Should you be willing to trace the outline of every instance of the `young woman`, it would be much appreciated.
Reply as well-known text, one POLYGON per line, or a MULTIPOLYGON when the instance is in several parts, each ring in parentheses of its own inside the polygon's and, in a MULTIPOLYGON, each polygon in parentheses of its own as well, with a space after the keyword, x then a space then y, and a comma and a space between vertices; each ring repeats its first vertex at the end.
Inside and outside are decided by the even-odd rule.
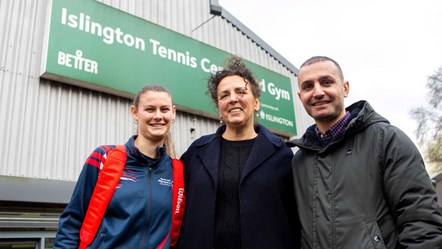
MULTIPOLYGON (((173 147, 169 132, 171 125, 175 119, 176 109, 172 102, 172 97, 168 90, 161 86, 149 85, 140 90, 136 96, 130 110, 132 118, 137 125, 137 135, 132 136, 124 146, 128 156, 119 184, 112 197, 95 238, 89 248, 169 248, 170 240, 172 200, 172 191, 173 173, 171 163, 171 156, 173 156, 173 147)), ((116 145, 103 145, 93 151, 87 160, 79 177, 70 202, 60 217, 59 227, 54 244, 54 248, 78 248, 79 242, 79 232, 103 161, 105 161, 106 155, 116 145)))
POLYGON ((184 249, 207 248, 222 249, 267 249, 271 248, 286 249, 298 248, 300 234, 293 188, 291 161, 293 154, 283 141, 261 125, 255 124, 255 115, 259 109, 260 86, 250 71, 238 57, 232 57, 227 66, 209 79, 208 90, 219 111, 220 119, 224 124, 213 134, 202 137, 195 141, 183 155, 186 196, 186 209, 177 248, 184 249))

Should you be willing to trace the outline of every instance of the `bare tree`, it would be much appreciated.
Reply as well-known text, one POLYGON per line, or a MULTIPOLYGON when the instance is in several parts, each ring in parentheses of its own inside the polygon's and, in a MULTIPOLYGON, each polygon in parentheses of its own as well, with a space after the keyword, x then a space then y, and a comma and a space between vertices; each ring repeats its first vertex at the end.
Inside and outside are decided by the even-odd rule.
POLYGON ((434 74, 428 77, 427 82, 428 94, 429 96, 428 105, 424 107, 419 107, 411 110, 411 115, 417 122, 418 126, 416 131, 416 135, 419 142, 424 144, 426 148, 426 152, 425 156, 429 163, 434 164, 436 173, 442 171, 442 67, 440 67, 434 74))

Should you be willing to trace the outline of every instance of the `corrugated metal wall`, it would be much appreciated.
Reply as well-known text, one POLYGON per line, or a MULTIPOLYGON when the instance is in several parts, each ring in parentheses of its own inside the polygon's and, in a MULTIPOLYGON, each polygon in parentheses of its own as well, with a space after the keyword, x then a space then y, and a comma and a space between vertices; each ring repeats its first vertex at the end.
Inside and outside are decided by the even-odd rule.
MULTIPOLYGON (((88 154, 98 145, 107 144, 124 143, 135 130, 129 111, 130 100, 123 98, 48 80, 40 79, 45 18, 48 0, 0 0, 0 152, 0 175, 75 181, 88 154)), ((290 77, 296 83, 296 76, 224 19, 218 16, 214 17, 209 13, 209 0, 178 1, 174 0, 140 0, 120 1, 103 1, 104 3, 229 52, 240 55, 248 60, 290 77)), ((176 149, 179 155, 183 152, 192 141, 202 135, 214 132, 219 124, 217 120, 213 120, 186 113, 179 112, 172 131, 176 144, 176 149)), ((299 101, 295 97, 295 107, 298 129, 298 133, 302 133, 311 121, 307 118, 299 101)))
POLYGON ((22 0, 18 1, 0 0, 0 83, 0 118, 1 122, 0 139, 0 175, 49 179, 76 180, 84 161, 89 153, 98 145, 109 143, 123 143, 134 130, 133 124, 129 114, 129 100, 122 98, 56 82, 40 79, 40 68, 42 57, 43 38, 47 1, 22 0))

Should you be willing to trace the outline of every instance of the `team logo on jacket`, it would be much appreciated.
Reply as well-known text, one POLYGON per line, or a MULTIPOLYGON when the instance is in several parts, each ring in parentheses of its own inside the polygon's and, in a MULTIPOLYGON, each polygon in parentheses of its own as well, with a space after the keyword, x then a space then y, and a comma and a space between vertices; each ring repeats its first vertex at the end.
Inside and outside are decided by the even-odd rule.
POLYGON ((171 187, 172 185, 172 180, 170 179, 160 178, 159 180, 158 178, 158 183, 161 185, 171 187))

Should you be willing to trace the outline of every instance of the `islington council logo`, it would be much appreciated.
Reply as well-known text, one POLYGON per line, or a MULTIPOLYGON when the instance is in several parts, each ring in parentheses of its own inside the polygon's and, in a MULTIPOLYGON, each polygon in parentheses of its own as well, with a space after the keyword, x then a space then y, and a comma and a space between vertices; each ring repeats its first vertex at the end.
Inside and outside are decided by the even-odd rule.
POLYGON ((265 112, 261 110, 259 114, 261 119, 266 120, 271 122, 280 124, 286 126, 291 127, 295 126, 294 125, 293 121, 285 119, 285 118, 274 116, 270 114, 266 114, 265 112))
POLYGON ((261 110, 260 114, 260 118, 264 120, 265 118, 265 112, 261 110))

